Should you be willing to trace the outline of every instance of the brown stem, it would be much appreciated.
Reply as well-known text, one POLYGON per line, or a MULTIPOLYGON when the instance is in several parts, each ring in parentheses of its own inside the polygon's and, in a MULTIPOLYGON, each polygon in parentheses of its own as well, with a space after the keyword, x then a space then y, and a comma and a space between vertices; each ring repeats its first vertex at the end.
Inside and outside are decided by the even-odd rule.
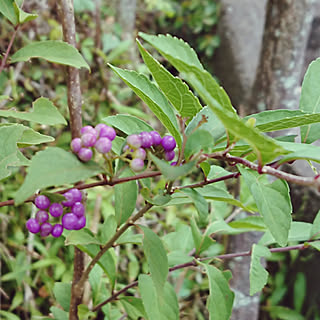
MULTIPOLYGON (((70 126, 72 139, 73 138, 79 137, 82 124, 81 108, 82 102, 79 70, 72 67, 67 67, 67 69, 68 106, 70 115, 70 126)), ((84 253, 75 246, 74 257, 74 269, 71 294, 71 298, 69 314, 69 320, 78 320, 78 305, 80 305, 82 300, 84 286, 76 286, 81 278, 84 268, 84 253)), ((65 41, 76 48, 76 36, 74 15, 73 0, 59 0, 59 10, 64 36, 64 41, 65 41)))
POLYGON ((0 71, 0 75, 3 70, 5 66, 11 49, 16 36, 19 29, 20 25, 18 25, 14 28, 14 32, 10 40, 9 44, 2 60, 1 59, 0 71))
MULTIPOLYGON (((190 262, 182 264, 177 265, 173 267, 169 268, 169 272, 173 272, 173 271, 189 267, 197 266, 199 260, 199 262, 215 259, 230 259, 238 257, 246 256, 250 256, 252 252, 251 251, 244 251, 242 252, 225 254, 212 257, 201 258, 199 259, 195 259, 190 262)), ((137 285, 138 285, 138 281, 134 281, 115 293, 107 299, 94 307, 91 311, 96 311, 106 304, 111 302, 115 300, 120 294, 125 293, 129 289, 137 285)), ((285 252, 293 250, 304 250, 310 246, 306 243, 302 244, 278 248, 271 248, 269 252, 285 252)))

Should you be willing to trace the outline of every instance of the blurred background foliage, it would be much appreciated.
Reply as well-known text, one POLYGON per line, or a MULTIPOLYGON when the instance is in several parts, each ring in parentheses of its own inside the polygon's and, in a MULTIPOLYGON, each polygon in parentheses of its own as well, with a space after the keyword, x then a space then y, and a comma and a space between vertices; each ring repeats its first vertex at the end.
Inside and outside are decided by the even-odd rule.
MULTIPOLYGON (((204 65, 213 58, 214 52, 219 45, 217 26, 219 18, 219 3, 209 0, 141 0, 137 2, 135 28, 132 32, 132 40, 122 40, 122 27, 117 20, 117 0, 101 1, 74 0, 78 48, 91 67, 91 74, 82 71, 81 85, 83 94, 83 124, 97 124, 106 116, 121 113, 129 114, 142 118, 158 130, 164 131, 149 110, 133 93, 105 64, 110 63, 121 67, 133 65, 136 70, 143 73, 147 72, 140 59, 132 61, 128 51, 135 45, 133 41, 138 31, 154 34, 168 33, 184 39, 195 49, 204 65)), ((48 319, 50 306, 55 304, 53 284, 58 281, 69 283, 72 278, 73 251, 71 246, 64 246, 64 239, 42 238, 28 233, 25 228, 25 221, 35 212, 31 204, 25 204, 16 208, 11 206, 0 208, 1 300, 1 319, 48 319)), ((30 108, 34 100, 41 96, 50 98, 68 120, 67 100, 64 69, 61 65, 51 64, 43 60, 34 59, 29 63, 20 62, 8 68, 0 74, 0 92, 13 98, 5 105, 6 109, 13 108, 23 111, 30 108)), ((264 291, 261 303, 261 319, 297 319, 297 313, 310 314, 314 320, 320 319, 317 302, 308 294, 304 267, 295 275, 290 274, 290 268, 297 260, 296 252, 280 254, 269 263, 269 272, 273 275, 264 291)), ((165 247, 171 251, 193 246, 186 239, 192 239, 188 225, 195 208, 191 206, 174 206, 166 210, 159 208, 145 216, 143 222, 164 238, 165 247)), ((201 272, 190 269, 175 271, 169 275, 180 300, 181 319, 209 319, 205 306, 208 293, 208 280, 201 272)), ((37 19, 23 26, 13 45, 12 53, 33 40, 62 40, 62 31, 55 0, 42 1, 25 1, 24 11, 39 13, 37 19)), ((116 290, 137 279, 139 273, 146 270, 146 262, 142 252, 136 244, 127 244, 114 250, 117 276, 116 290)), ((87 190, 87 226, 94 232, 101 232, 102 223, 113 213, 113 191, 109 188, 96 188, 87 190)), ((55 142, 51 144, 65 149, 69 149, 70 133, 67 127, 58 126, 52 127, 28 123, 33 129, 56 138, 55 142)), ((0 201, 12 199, 18 187, 22 184, 26 171, 22 168, 0 183, 0 201)), ((0 51, 5 52, 13 32, 12 26, 0 15, 0 51)), ((104 318, 100 313, 96 319, 121 319, 124 310, 123 305, 117 302, 114 307, 104 306, 104 318)), ((226 252, 228 237, 223 236, 203 255, 212 255, 226 252)), ((211 211, 226 217, 233 209, 224 203, 211 201, 211 211)), ((100 280, 100 288, 95 294, 106 294, 104 287, 110 288, 110 280, 103 276, 100 280)), ((30 159, 39 148, 32 147, 23 149, 23 153, 30 159)), ((165 182, 159 178, 157 187, 162 188, 165 182)), ((304 259, 306 265, 310 259, 307 253, 304 259)), ((95 274, 102 274, 97 265, 95 274)), ((0 100, 0 108, 4 108, 4 102, 0 100)), ((88 292, 85 298, 90 306, 88 292)), ((235 192, 236 188, 231 185, 230 190, 235 192)), ((87 314, 82 319, 90 319, 87 314)))

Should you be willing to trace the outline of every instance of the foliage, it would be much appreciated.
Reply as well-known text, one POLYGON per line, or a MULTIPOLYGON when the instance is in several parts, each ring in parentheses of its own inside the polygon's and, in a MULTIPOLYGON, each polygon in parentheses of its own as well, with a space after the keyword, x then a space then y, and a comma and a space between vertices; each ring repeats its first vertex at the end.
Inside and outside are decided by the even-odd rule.
MULTIPOLYGON (((230 319, 235 296, 229 284, 232 274, 224 270, 223 259, 251 255, 250 280, 250 295, 261 291, 268 282, 276 293, 268 299, 275 301, 284 279, 268 280, 268 273, 260 263, 261 258, 273 259, 282 252, 297 250, 320 250, 319 214, 311 224, 292 219, 292 208, 288 182, 320 188, 319 176, 302 177, 289 174, 279 169, 280 164, 298 159, 320 161, 319 151, 309 144, 320 138, 317 128, 320 118, 314 98, 319 96, 318 82, 311 81, 318 68, 318 59, 309 66, 302 89, 300 111, 288 112, 284 110, 268 111, 241 119, 226 93, 200 62, 194 50, 184 41, 170 35, 152 36, 141 32, 138 47, 152 80, 143 73, 117 67, 123 48, 120 43, 111 48, 96 48, 89 52, 83 38, 80 51, 61 41, 44 38, 22 46, 9 58, 10 45, 2 58, 0 87, 2 91, 12 76, 13 64, 23 60, 30 73, 23 80, 34 85, 41 79, 42 69, 54 89, 50 100, 32 89, 24 100, 20 94, 28 91, 28 84, 21 88, 13 81, 12 94, 0 96, 7 105, 0 112, 0 178, 4 185, 1 201, 5 245, 0 247, 4 267, 1 279, 9 302, 0 314, 6 319, 26 318, 67 319, 78 315, 80 319, 98 319, 102 313, 105 319, 116 319, 125 316, 131 319, 179 319, 192 312, 197 318, 230 319), (94 126, 101 120, 117 129, 117 135, 108 153, 95 152, 94 159, 84 163, 67 149, 71 139, 67 121, 72 122, 67 113, 64 78, 60 64, 83 69, 87 81, 84 120, 94 126), (87 192, 87 227, 78 231, 63 230, 62 238, 41 238, 25 231, 24 222, 35 214, 35 207, 28 204, 40 190, 49 197, 62 199, 60 194, 74 185, 87 192), (163 135, 168 131, 177 142, 175 162, 163 160, 166 149, 156 145, 148 146, 143 169, 139 173, 129 167, 134 158, 134 146, 126 140, 130 135, 153 131, 155 125, 163 135), (262 239, 246 253, 226 253, 220 236, 259 231, 262 239), (300 144, 271 138, 264 133, 299 126, 304 139, 300 144), (90 258, 78 281, 71 284, 73 263, 75 273, 78 266, 75 257, 78 249, 90 258), (176 78, 145 49, 147 42, 180 73, 176 78), (114 76, 106 82, 103 72, 112 72, 124 81, 143 102, 142 107, 114 76), (107 95, 112 97, 114 110, 120 107, 126 114, 111 115, 103 99, 107 95), (107 93, 101 97, 94 85, 98 79, 107 84, 107 93), (232 180, 240 183, 240 197, 232 193, 232 180), (35 66, 28 60, 34 57, 48 61, 35 66), (84 289, 86 297, 81 304, 75 304, 73 297, 81 298, 84 289), (134 106, 129 108, 121 104, 128 98, 134 106), (245 218, 235 215, 242 211, 252 214, 245 218), (197 301, 192 307, 188 306, 188 299, 197 301), (88 74, 89 68, 100 72, 88 74), (22 291, 30 296, 25 301, 22 291), (110 68, 100 62, 108 61, 110 68), (91 288, 84 286, 88 279, 91 288), (271 182, 270 175, 278 179, 271 182)), ((27 26, 37 16, 23 11, 17 1, 1 0, 0 9, 14 40, 18 28, 27 26)), ((304 300, 298 292, 307 286, 302 274, 294 284, 294 311, 272 303, 269 310, 272 317, 301 319, 304 300)), ((204 21, 196 29, 201 32, 206 24, 211 27, 216 21, 204 21)), ((191 10, 211 8, 206 1, 198 9, 193 0, 191 10)), ((310 316, 315 318, 320 315, 315 310, 310 316)))

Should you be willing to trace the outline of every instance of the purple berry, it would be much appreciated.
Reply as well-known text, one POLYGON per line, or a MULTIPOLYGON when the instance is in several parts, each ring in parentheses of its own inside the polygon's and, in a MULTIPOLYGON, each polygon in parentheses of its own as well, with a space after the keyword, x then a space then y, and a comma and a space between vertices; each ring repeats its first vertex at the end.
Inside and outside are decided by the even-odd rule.
POLYGON ((37 208, 40 209, 44 210, 48 208, 50 204, 50 201, 48 197, 44 195, 40 195, 36 197, 34 202, 37 208))
POLYGON ((55 217, 58 217, 62 215, 63 213, 63 208, 62 204, 58 203, 52 203, 50 207, 49 206, 49 211, 51 215, 51 216, 55 217))
POLYGON ((80 217, 84 215, 85 211, 84 205, 80 202, 76 202, 72 207, 71 209, 72 213, 73 213, 78 217, 80 217))
POLYGON ((92 158, 93 153, 91 149, 85 148, 81 148, 79 152, 78 151, 78 156, 82 161, 87 162, 92 158))
POLYGON ((40 225, 38 221, 34 218, 30 218, 26 223, 26 228, 32 233, 38 233, 40 230, 40 225))
POLYGON ((51 232, 53 228, 53 227, 50 223, 46 222, 42 224, 40 228, 40 236, 44 237, 49 236, 47 235, 51 234, 51 232))
POLYGON ((73 188, 67 191, 67 192, 72 194, 74 202, 81 202, 82 198, 82 192, 76 188, 73 188))
POLYGON ((74 199, 74 197, 72 193, 68 191, 63 194, 63 196, 67 199, 61 202, 63 206, 70 207, 76 202, 74 199))
POLYGON ((83 134, 81 138, 82 146, 87 147, 93 147, 96 142, 96 136, 90 133, 86 133, 84 134, 83 134))
POLYGON ((131 169, 136 172, 142 171, 144 167, 144 161, 142 159, 136 158, 132 160, 130 164, 131 169))
POLYGON ((80 150, 82 146, 81 141, 81 139, 79 138, 74 138, 71 142, 71 149, 74 153, 78 153, 80 150))
POLYGON ((149 148, 151 147, 153 143, 153 139, 152 135, 148 132, 142 132, 139 134, 141 141, 141 147, 145 148, 149 148))
POLYGON ((162 139, 160 135, 157 131, 152 131, 148 133, 151 134, 153 141, 153 146, 156 146, 160 144, 162 139))
POLYGON ((86 218, 83 214, 83 216, 79 217, 77 222, 75 226, 74 225, 74 230, 79 230, 85 227, 86 223, 86 218))
POLYGON ((111 150, 112 146, 112 143, 110 139, 106 137, 102 137, 98 139, 94 146, 98 152, 103 153, 107 153, 111 150))
POLYGON ((96 132, 94 128, 92 126, 88 125, 83 127, 82 127, 80 131, 81 135, 88 133, 94 134, 92 133, 95 132, 96 132))
POLYGON ((177 161, 173 161, 175 162, 171 162, 170 165, 172 166, 176 166, 177 165, 177 161))
POLYGON ((133 158, 138 158, 142 160, 145 160, 146 156, 146 152, 143 148, 139 148, 135 150, 132 155, 133 158))
POLYGON ((75 214, 71 213, 68 213, 64 215, 62 219, 62 225, 65 229, 70 230, 74 230, 74 229, 77 225, 78 218, 75 214))
POLYGON ((63 226, 60 224, 55 224, 52 229, 51 234, 52 236, 56 238, 61 236, 61 235, 63 231, 63 226))
POLYGON ((127 136, 127 143, 129 146, 130 147, 136 149, 140 147, 141 147, 141 143, 142 143, 139 135, 135 134, 134 134, 127 136))
POLYGON ((174 150, 174 149, 176 146, 176 142, 174 138, 175 137, 173 137, 169 135, 162 138, 161 144, 163 147, 165 151, 170 151, 174 150))
POLYGON ((170 161, 174 159, 175 155, 175 151, 173 150, 171 151, 165 151, 164 156, 165 160, 170 161))
POLYGON ((49 216, 47 212, 48 211, 40 210, 36 213, 36 219, 39 223, 43 223, 47 221, 49 218, 49 216))
POLYGON ((101 137, 105 137, 112 141, 115 139, 116 135, 116 131, 111 127, 104 124, 98 124, 95 128, 95 129, 99 135, 100 139, 101 137))

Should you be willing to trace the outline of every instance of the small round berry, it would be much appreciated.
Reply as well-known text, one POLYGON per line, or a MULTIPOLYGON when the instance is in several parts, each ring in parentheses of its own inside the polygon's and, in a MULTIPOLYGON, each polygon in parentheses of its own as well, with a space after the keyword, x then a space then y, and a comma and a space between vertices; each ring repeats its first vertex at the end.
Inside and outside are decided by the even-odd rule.
POLYGON ((40 210, 36 213, 35 219, 40 223, 43 223, 47 221, 49 218, 49 216, 47 212, 48 211, 40 210))
POLYGON ((80 202, 76 202, 72 207, 71 209, 72 213, 73 213, 78 217, 80 217, 84 215, 85 211, 84 205, 80 202))
POLYGON ((63 226, 60 224, 55 224, 52 229, 51 234, 52 236, 56 238, 60 237, 63 231, 63 226))
POLYGON ((67 191, 67 192, 72 194, 74 202, 81 202, 82 198, 82 192, 76 188, 73 188, 67 191))
POLYGON ((82 161, 87 162, 92 158, 93 153, 91 149, 85 148, 81 148, 79 152, 78 151, 78 156, 82 161))
POLYGON ((63 206, 70 207, 76 202, 72 193, 68 191, 63 194, 63 196, 67 199, 61 202, 63 206))
POLYGON ((141 141, 141 147, 145 148, 149 148, 151 147, 153 143, 153 139, 152 135, 148 132, 142 132, 139 134, 141 141))
POLYGON ((93 127, 89 125, 82 127, 80 131, 81 135, 85 134, 86 133, 91 133, 92 135, 93 131, 95 131, 93 127))
POLYGON ((63 228, 67 229, 68 230, 74 230, 74 228, 77 224, 78 218, 75 214, 71 213, 68 213, 64 215, 62 219, 62 224, 63 228))
POLYGON ((42 224, 40 228, 40 236, 44 237, 49 236, 47 235, 51 234, 51 232, 53 228, 53 227, 50 223, 46 222, 42 224))
POLYGON ((134 159, 130 162, 130 166, 133 171, 138 172, 143 170, 144 166, 144 161, 142 159, 136 158, 134 159))
POLYGON ((62 215, 63 213, 63 208, 62 204, 58 203, 52 203, 49 208, 49 213, 50 211, 51 216, 56 217, 58 217, 62 215))
POLYGON ((175 137, 173 137, 169 135, 162 138, 161 144, 163 147, 165 151, 170 151, 174 150, 174 149, 176 146, 176 142, 174 138, 175 137))
POLYGON ((40 209, 44 210, 48 208, 50 204, 50 201, 48 197, 44 195, 40 195, 36 197, 34 202, 37 208, 40 209))
POLYGON ((177 161, 173 161, 175 162, 171 162, 170 165, 172 166, 176 166, 177 165, 177 161))
POLYGON ((95 128, 95 129, 99 135, 100 139, 101 137, 105 137, 112 141, 115 139, 116 135, 116 131, 111 127, 104 124, 98 124, 95 128))
POLYGON ((79 138, 74 138, 71 142, 70 147, 71 145, 71 149, 74 153, 78 153, 80 150, 82 146, 81 139, 79 138))
POLYGON ((100 137, 96 142, 94 146, 98 152, 103 153, 108 153, 111 149, 112 147, 112 143, 110 139, 106 137, 100 137))
POLYGON ((81 138, 82 146, 87 147, 93 147, 96 142, 96 136, 90 133, 86 133, 84 134, 83 134, 81 138))
POLYGON ((165 151, 164 156, 165 160, 170 161, 174 159, 175 155, 175 151, 173 150, 171 151, 165 151))
POLYGON ((26 228, 32 233, 38 233, 40 230, 40 225, 38 221, 34 218, 30 218, 26 223, 26 228))
POLYGON ((146 156, 146 152, 143 148, 139 148, 135 150, 132 155, 133 158, 138 158, 142 160, 145 160, 146 156))
POLYGON ((136 149, 140 147, 141 147, 141 141, 140 136, 136 134, 132 134, 127 137, 127 143, 129 146, 130 147, 136 149))
POLYGON ((79 217, 77 222, 74 228, 74 230, 79 230, 85 227, 86 223, 86 218, 83 214, 83 216, 79 217))
POLYGON ((149 132, 151 134, 153 141, 153 146, 156 146, 160 144, 162 139, 160 135, 157 131, 153 131, 149 132))

